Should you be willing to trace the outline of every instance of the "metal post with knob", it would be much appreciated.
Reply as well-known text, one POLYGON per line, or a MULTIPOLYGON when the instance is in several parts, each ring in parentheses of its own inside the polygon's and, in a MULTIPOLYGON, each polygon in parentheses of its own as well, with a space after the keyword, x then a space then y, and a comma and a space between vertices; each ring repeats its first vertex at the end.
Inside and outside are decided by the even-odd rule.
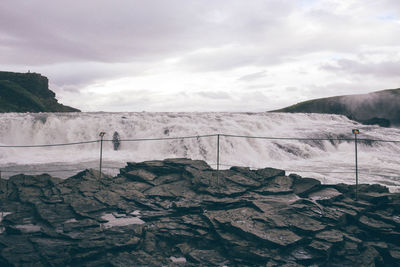
POLYGON ((102 178, 102 152, 103 140, 105 133, 106 132, 100 132, 99 136, 101 137, 100 142, 100 164, 99 168, 100 174, 100 178, 102 178))
POLYGON ((219 186, 219 173, 220 157, 220 134, 217 134, 217 186, 219 186))
POLYGON ((356 180, 355 197, 356 200, 358 200, 358 159, 357 142, 357 135, 361 132, 357 129, 353 129, 352 132, 354 134, 355 138, 355 162, 356 180))

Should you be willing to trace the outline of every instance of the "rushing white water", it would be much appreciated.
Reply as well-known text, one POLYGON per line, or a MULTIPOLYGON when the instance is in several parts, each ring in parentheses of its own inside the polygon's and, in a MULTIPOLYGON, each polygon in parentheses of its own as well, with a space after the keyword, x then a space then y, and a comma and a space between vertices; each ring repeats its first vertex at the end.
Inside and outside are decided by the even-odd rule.
MULTIPOLYGON (((355 138, 350 131, 355 128, 361 129, 358 138, 394 140, 400 140, 400 129, 361 125, 342 116, 314 114, 257 113, 144 113, 47 113, 29 114, 6 113, 0 115, 0 145, 30 145, 53 144, 98 140, 100 131, 106 132, 105 140, 110 140, 116 130, 122 139, 129 139, 190 136, 217 134, 278 137, 313 138, 355 138)), ((254 168, 271 167, 284 169, 291 173, 318 178, 324 183, 355 183, 354 163, 355 157, 353 141, 308 141, 256 139, 220 136, 220 163, 223 168, 234 166, 246 166, 254 168)), ((19 172, 29 173, 48 172, 57 177, 67 177, 83 169, 90 167, 98 168, 100 142, 89 144, 35 148, 10 148, 0 147, 0 168, 3 178, 19 172)), ((214 168, 217 160, 217 136, 177 140, 121 142, 120 150, 114 152, 112 143, 108 141, 103 143, 103 170, 107 173, 114 174, 129 161, 138 161, 179 157, 205 160, 214 168)), ((359 183, 380 183, 395 191, 400 190, 400 143, 372 142, 374 143, 359 142, 358 147, 359 175, 359 183)))

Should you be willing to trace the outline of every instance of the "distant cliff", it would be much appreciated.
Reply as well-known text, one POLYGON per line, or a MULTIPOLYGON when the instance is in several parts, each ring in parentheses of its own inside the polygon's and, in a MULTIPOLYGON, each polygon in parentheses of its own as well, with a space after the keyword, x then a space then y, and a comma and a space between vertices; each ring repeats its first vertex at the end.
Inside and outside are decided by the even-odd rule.
POLYGON ((391 125, 400 126, 400 89, 391 89, 368 93, 370 94, 348 95, 317 99, 303 102, 278 110, 272 111, 274 112, 307 113, 323 113, 344 115, 353 120, 355 120, 365 124, 376 124, 387 127, 391 125))
POLYGON ((80 110, 60 104, 55 97, 55 93, 48 88, 48 78, 36 73, 24 73, 4 72, 0 71, 0 112, 79 112, 80 110))

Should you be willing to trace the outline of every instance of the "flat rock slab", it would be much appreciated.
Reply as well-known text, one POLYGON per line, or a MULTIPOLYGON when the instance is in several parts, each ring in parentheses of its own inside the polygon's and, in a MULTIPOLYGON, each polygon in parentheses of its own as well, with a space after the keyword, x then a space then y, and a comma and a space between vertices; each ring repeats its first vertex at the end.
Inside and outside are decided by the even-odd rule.
POLYGON ((388 224, 370 217, 365 216, 361 216, 359 220, 360 225, 366 228, 370 229, 374 231, 383 232, 389 232, 393 231, 396 227, 394 225, 388 224))
POLYGON ((358 198, 372 203, 379 204, 385 203, 389 202, 390 193, 382 193, 370 192, 366 193, 362 192, 358 194, 358 198))
POLYGON ((312 178, 302 178, 298 179, 295 179, 293 185, 293 189, 294 193, 302 197, 306 197, 307 195, 313 191, 315 191, 320 187, 321 183, 320 181, 312 178))
POLYGON ((324 231, 317 234, 316 235, 315 237, 320 240, 325 241, 329 243, 339 243, 343 242, 344 238, 344 233, 340 231, 336 230, 331 230, 327 231, 324 231))
POLYGON ((225 179, 229 181, 245 187, 258 187, 262 184, 261 183, 255 180, 244 176, 239 174, 235 174, 231 176, 225 176, 225 179))
POLYGON ((313 240, 308 246, 308 248, 324 255, 325 256, 330 254, 333 244, 331 243, 318 240, 313 240))
POLYGON ((263 235, 263 239, 267 241, 271 242, 280 246, 285 246, 292 245, 300 241, 302 238, 291 231, 284 229, 267 229, 263 235))
POLYGON ((325 188, 318 191, 312 193, 308 195, 308 199, 309 198, 314 201, 321 202, 333 201, 341 197, 343 195, 339 191, 333 188, 325 188))
POLYGON ((277 169, 271 168, 263 168, 265 169, 260 169, 255 172, 259 178, 259 180, 263 181, 268 180, 275 177, 280 176, 285 176, 285 172, 286 171, 277 169))
POLYGON ((151 183, 157 176, 151 172, 141 169, 137 169, 139 170, 134 170, 130 171, 125 174, 124 175, 129 179, 131 179, 135 181, 139 181, 144 182, 151 183))
POLYGON ((267 184, 261 188, 255 191, 261 194, 269 195, 270 194, 288 194, 293 192, 292 187, 293 183, 293 179, 289 177, 285 176, 278 176, 269 180, 267 184))
POLYGON ((323 223, 307 216, 299 213, 297 212, 293 212, 293 210, 288 210, 284 212, 281 209, 278 214, 279 214, 282 219, 285 223, 286 227, 298 229, 299 231, 310 232, 317 232, 322 230, 326 228, 326 225, 323 223))
POLYGON ((390 256, 394 259, 396 263, 400 263, 400 249, 398 248, 394 249, 389 250, 390 256))

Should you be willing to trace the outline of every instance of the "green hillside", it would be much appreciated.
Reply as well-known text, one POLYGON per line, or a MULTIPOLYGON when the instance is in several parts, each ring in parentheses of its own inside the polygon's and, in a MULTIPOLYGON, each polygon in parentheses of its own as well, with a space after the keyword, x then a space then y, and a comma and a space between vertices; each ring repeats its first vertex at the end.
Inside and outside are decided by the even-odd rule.
POLYGON ((34 73, 24 73, 4 72, 0 72, 0 112, 79 112, 79 110, 71 107, 65 106, 59 103, 55 97, 55 93, 48 88, 48 79, 40 74, 34 73))
POLYGON ((344 115, 351 119, 367 124, 377 124, 383 126, 400 125, 400 89, 389 89, 365 94, 338 96, 305 101, 279 110, 271 111, 274 112, 307 113, 320 113, 344 115))

